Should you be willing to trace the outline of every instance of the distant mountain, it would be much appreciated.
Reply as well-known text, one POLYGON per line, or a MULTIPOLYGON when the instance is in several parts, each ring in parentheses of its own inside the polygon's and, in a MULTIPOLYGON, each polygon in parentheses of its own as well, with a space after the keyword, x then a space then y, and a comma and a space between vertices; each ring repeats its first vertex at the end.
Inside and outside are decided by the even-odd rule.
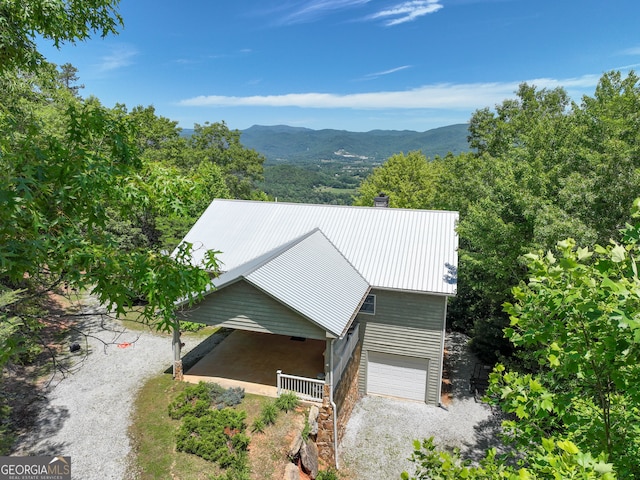
POLYGON ((375 130, 367 132, 353 132, 329 129, 319 130, 281 125, 273 126, 263 126, 255 125, 241 132, 241 144, 256 151, 267 157, 267 163, 305 163, 323 160, 346 162, 350 160, 368 163, 380 163, 392 155, 399 153, 420 150, 428 157, 443 156, 450 152, 454 154, 470 151, 467 139, 468 131, 468 124, 456 124, 422 132, 386 130, 375 130))

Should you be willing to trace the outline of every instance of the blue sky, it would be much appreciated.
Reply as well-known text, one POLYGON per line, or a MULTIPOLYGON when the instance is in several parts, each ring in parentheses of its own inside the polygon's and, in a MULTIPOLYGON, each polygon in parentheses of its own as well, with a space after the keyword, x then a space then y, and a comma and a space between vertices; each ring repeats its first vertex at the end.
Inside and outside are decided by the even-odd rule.
POLYGON ((120 102, 129 106, 154 105, 157 113, 177 121, 186 129, 197 123, 225 121, 231 129, 245 129, 255 124, 270 125, 284 124, 315 129, 331 128, 358 131, 383 129, 423 131, 445 125, 467 122, 475 109, 494 105, 513 95, 519 83, 526 82, 542 87, 564 86, 577 101, 584 94, 592 94, 600 75, 611 70, 640 70, 640 0, 259 0, 190 0, 182 2, 162 0, 121 0, 119 9, 126 25, 119 35, 61 47, 60 51, 42 42, 40 47, 49 60, 58 64, 69 62, 78 67, 83 96, 95 95, 108 107, 120 102))

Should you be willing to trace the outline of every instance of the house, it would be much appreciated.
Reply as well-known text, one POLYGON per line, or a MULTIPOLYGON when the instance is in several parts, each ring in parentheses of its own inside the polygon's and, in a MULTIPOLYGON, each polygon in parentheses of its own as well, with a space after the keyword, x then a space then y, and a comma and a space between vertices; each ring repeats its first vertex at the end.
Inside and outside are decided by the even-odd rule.
MULTIPOLYGON (((295 356, 271 371, 271 382, 286 390, 294 390, 312 400, 322 401, 332 413, 341 409, 348 414, 356 396, 371 394, 385 395, 437 405, 440 400, 447 297, 455 295, 457 274, 457 212, 263 202, 215 199, 183 240, 194 245, 196 262, 209 249, 219 251, 222 274, 212 282, 214 287, 201 302, 180 313, 182 319, 230 328, 245 336, 244 352, 237 352, 238 360, 217 361, 232 368, 246 360, 250 350, 257 365, 247 369, 255 373, 261 365, 279 354, 269 352, 269 348, 295 348, 295 356), (306 374, 294 370, 313 362, 306 374)), ((333 414, 334 431, 339 417, 333 414)))

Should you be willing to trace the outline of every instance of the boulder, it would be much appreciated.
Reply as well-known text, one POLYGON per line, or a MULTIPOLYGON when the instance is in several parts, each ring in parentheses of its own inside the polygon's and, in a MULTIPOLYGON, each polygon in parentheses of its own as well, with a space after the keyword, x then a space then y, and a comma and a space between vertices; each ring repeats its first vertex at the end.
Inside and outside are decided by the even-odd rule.
POLYGON ((288 463, 285 469, 283 480, 299 480, 300 478, 300 474, 298 466, 292 463, 288 463))
POLYGON ((316 445, 313 441, 308 440, 302 444, 302 446, 300 449, 300 458, 303 470, 305 472, 309 475, 311 479, 315 479, 318 473, 319 466, 318 463, 318 449, 316 445))
POLYGON ((315 405, 311 405, 308 416, 308 420, 309 424, 313 423, 313 422, 317 421, 318 416, 319 412, 319 408, 315 405))
POLYGON ((294 459, 298 454, 301 448, 303 440, 302 441, 302 437, 301 433, 303 432, 298 431, 295 436, 291 442, 289 446, 288 453, 289 458, 294 459))

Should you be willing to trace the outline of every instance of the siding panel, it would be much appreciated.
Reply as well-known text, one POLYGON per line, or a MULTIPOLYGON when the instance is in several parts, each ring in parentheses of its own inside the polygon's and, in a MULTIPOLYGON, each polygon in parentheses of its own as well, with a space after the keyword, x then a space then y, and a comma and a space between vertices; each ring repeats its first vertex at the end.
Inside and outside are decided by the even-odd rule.
POLYGON ((326 340, 326 332, 290 310, 244 281, 241 281, 210 294, 201 302, 190 309, 179 312, 180 319, 188 321, 237 329, 326 340))
POLYGON ((366 394, 367 374, 368 351, 429 359, 427 391, 427 403, 438 404, 440 400, 438 396, 442 358, 442 349, 443 331, 446 302, 446 297, 379 290, 371 290, 376 296, 376 315, 359 315, 362 349, 359 388, 362 395, 366 394))

